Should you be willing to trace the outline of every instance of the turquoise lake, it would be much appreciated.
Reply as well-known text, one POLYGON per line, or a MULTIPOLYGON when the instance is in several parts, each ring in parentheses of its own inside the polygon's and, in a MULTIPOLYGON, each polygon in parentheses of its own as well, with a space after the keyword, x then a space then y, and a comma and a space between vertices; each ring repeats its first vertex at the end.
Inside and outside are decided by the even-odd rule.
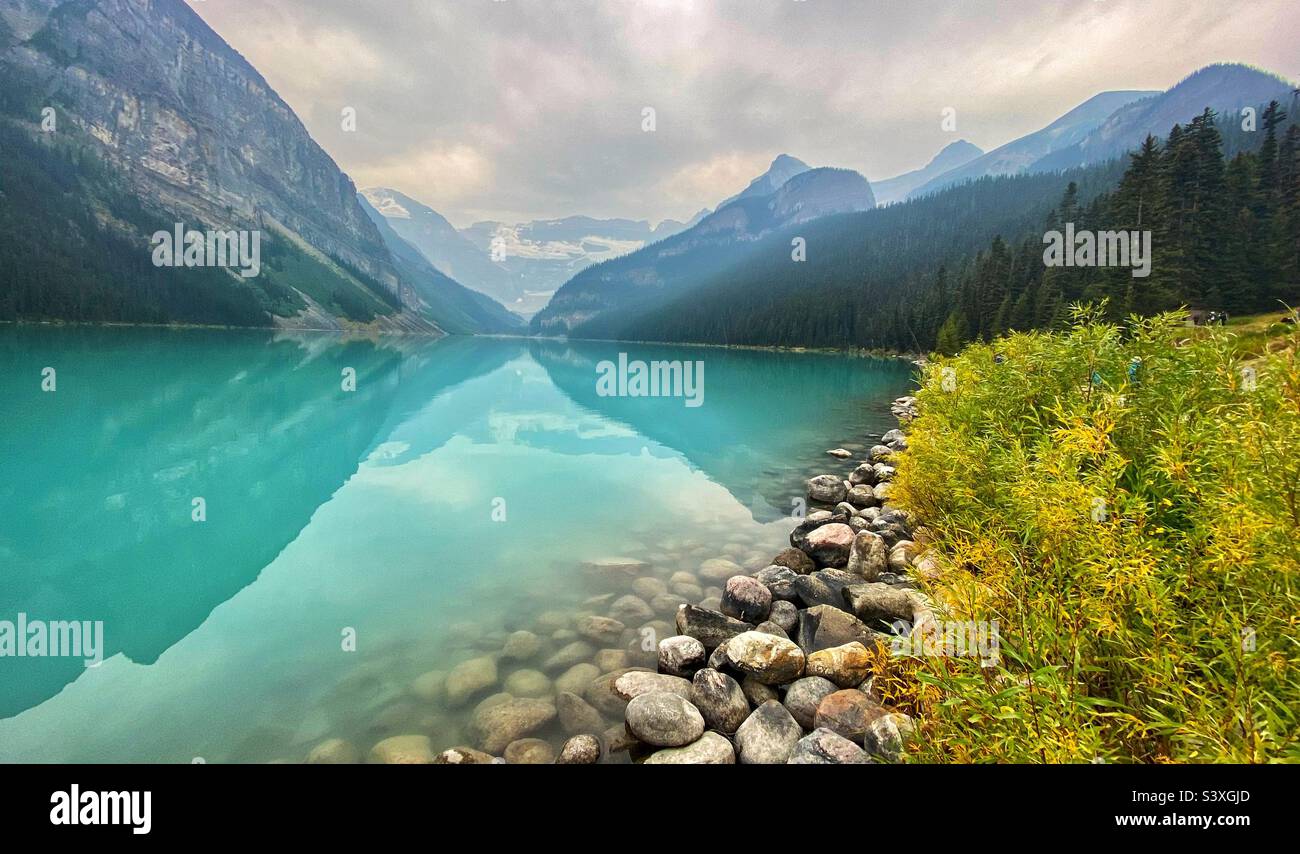
MULTIPOLYGON (((300 762, 323 738, 346 738, 362 752, 389 735, 428 734, 436 750, 464 743, 472 703, 453 708, 412 688, 421 676, 478 656, 498 657, 508 632, 533 630, 542 644, 531 662, 499 660, 498 692, 514 670, 546 670, 540 662, 573 638, 552 623, 601 593, 583 562, 614 557, 646 562, 645 574, 664 580, 719 556, 756 570, 785 545, 807 476, 848 470, 824 451, 841 446, 857 452, 894 425, 888 404, 909 389, 913 368, 904 362, 840 356, 622 344, 466 338, 353 340, 327 335, 240 331, 0 326, 0 619, 103 621, 103 662, 90 668, 78 657, 0 657, 0 762, 300 762), (683 397, 607 397, 597 393, 598 363, 627 358, 704 363, 701 406, 687 406, 683 397), (41 388, 45 368, 54 368, 54 391, 41 388), (343 390, 346 368, 355 372, 355 391, 343 390), (194 499, 201 497, 206 519, 194 520, 194 499)), ((662 631, 673 610, 661 607, 649 621, 662 631)), ((554 726, 536 735, 559 745, 564 734, 554 726)))

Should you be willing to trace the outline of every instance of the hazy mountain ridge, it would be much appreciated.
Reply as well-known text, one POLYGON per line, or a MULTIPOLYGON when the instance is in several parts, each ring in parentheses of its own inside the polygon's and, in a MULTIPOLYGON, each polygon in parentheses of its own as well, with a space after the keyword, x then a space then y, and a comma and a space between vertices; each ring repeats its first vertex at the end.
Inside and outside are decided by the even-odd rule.
POLYGON ((362 190, 361 195, 386 221, 394 231, 413 246, 438 270, 470 288, 509 305, 522 293, 522 287, 508 272, 492 262, 490 258, 459 233, 446 218, 429 206, 395 189, 375 187, 362 190))
POLYGON ((422 252, 395 231, 387 218, 361 196, 362 207, 378 229, 405 280, 410 283, 429 313, 439 317, 442 329, 453 334, 494 333, 520 332, 525 325, 524 319, 512 313, 490 297, 462 285, 436 268, 422 252))
POLYGON ((1275 74, 1239 64, 1216 64, 1199 69, 1165 92, 1134 102, 1115 111, 1100 125, 1074 144, 1057 150, 1033 164, 1031 168, 1036 171, 1048 171, 1099 162, 1122 154, 1137 147, 1147 135, 1163 137, 1174 124, 1181 123, 1208 107, 1223 115, 1235 113, 1246 107, 1254 108, 1273 99, 1285 104, 1294 85, 1275 74))
POLYGON ((985 153, 982 149, 963 138, 946 146, 923 167, 891 178, 870 182, 879 206, 902 200, 914 189, 943 174, 966 164, 985 153))
MULTIPOLYGON (((532 331, 548 335, 568 335, 611 310, 622 311, 662 295, 725 266, 739 253, 773 231, 826 216, 874 208, 876 203, 869 181, 853 170, 824 167, 816 169, 793 168, 791 164, 804 164, 783 154, 764 175, 690 229, 627 255, 589 268, 564 284, 543 311, 533 317, 532 331), (765 196, 749 190, 762 186, 766 177, 780 172, 779 165, 794 169, 794 176, 765 196)), ((592 329, 578 334, 603 335, 592 329)))
POLYGON ((763 174, 753 179, 747 187, 739 193, 720 202, 715 210, 719 210, 736 201, 745 198, 766 196, 774 192, 795 176, 812 168, 802 161, 784 153, 777 156, 763 174))
POLYGON ((1175 123, 1184 122, 1207 107, 1221 114, 1265 103, 1275 98, 1285 102, 1293 85, 1277 75, 1237 63, 1224 63, 1202 67, 1165 91, 1107 91, 1093 97, 1040 130, 1007 143, 962 166, 939 175, 914 189, 908 196, 922 195, 962 182, 987 175, 1056 171, 1104 162, 1136 148, 1147 135, 1163 137, 1175 123))
POLYGON ((1039 130, 1006 143, 961 166, 943 173, 914 189, 907 196, 923 195, 954 184, 981 177, 1020 173, 1029 170, 1037 162, 1052 152, 1076 143, 1101 124, 1118 109, 1137 100, 1160 93, 1143 90, 1105 91, 1090 98, 1039 130))

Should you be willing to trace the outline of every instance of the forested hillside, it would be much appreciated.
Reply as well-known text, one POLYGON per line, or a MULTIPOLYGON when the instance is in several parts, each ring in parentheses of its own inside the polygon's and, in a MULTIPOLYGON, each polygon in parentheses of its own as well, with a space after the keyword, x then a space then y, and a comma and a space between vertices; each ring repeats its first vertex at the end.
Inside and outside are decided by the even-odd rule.
POLYGON ((1209 110, 1120 161, 1062 173, 983 179, 882 210, 829 218, 774 235, 681 295, 619 323, 612 338, 756 345, 876 348, 953 351, 965 341, 990 338, 1008 330, 1055 326, 1069 302, 1107 297, 1112 315, 1153 312, 1185 305, 1238 313, 1300 302, 1300 170, 1297 166, 1300 132, 1280 104, 1261 105, 1258 129, 1243 132, 1236 116, 1222 122, 1209 110), (1155 253, 1149 277, 1136 278, 1129 267, 1045 267, 1043 234, 1071 221, 1078 230, 1150 229, 1155 253), (791 240, 798 235, 807 240, 807 261, 792 261, 791 240))

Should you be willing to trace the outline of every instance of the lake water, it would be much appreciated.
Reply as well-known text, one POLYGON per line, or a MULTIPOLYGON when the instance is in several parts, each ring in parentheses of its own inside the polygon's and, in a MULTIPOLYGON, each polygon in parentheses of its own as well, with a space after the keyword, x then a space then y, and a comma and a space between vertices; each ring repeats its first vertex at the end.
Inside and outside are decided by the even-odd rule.
MULTIPOLYGON (((430 735, 435 750, 469 742, 465 725, 475 703, 522 670, 546 671, 544 661, 573 638, 563 621, 605 590, 583 562, 614 556, 647 562, 643 574, 664 580, 718 556, 757 569, 786 544, 794 501, 810 474, 844 469, 824 451, 840 445, 857 451, 892 425, 888 403, 908 389, 911 369, 905 363, 848 357, 676 347, 457 338, 366 340, 260 332, 0 326, 0 621, 103 621, 103 662, 90 668, 79 658, 0 656, 0 761, 174 762, 301 761, 323 738, 345 737, 364 753, 387 735, 430 735), (617 397, 597 393, 598 362, 629 359, 703 361, 702 405, 689 407, 681 397, 617 397), (498 661, 498 685, 450 710, 428 674, 480 656, 498 657, 508 631, 535 631, 542 646, 528 661, 498 661), (344 369, 355 370, 356 391, 343 390, 344 369), (42 390, 45 368, 53 368, 54 391, 42 390)), ((646 622, 663 633, 673 618, 665 606, 646 622)), ((565 735, 554 723, 537 735, 559 746, 565 735)))

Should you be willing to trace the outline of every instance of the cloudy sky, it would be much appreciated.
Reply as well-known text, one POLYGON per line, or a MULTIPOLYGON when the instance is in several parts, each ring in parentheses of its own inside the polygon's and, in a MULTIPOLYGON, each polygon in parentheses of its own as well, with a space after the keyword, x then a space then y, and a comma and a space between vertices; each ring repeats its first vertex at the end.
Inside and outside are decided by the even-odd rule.
POLYGON ((460 227, 484 218, 510 221, 578 214, 679 220, 742 189, 777 153, 788 152, 815 166, 845 166, 878 180, 921 166, 947 143, 963 137, 987 149, 1041 127, 1100 90, 1167 88, 1198 67, 1217 61, 1242 61, 1300 80, 1300 17, 1295 0, 658 0, 190 0, 193 9, 261 71, 358 186, 389 185, 433 206, 460 227), (356 108, 356 132, 341 130, 341 110, 356 108), (957 133, 940 128, 944 108, 956 109, 957 133), (645 107, 655 109, 656 131, 642 131, 645 107))

